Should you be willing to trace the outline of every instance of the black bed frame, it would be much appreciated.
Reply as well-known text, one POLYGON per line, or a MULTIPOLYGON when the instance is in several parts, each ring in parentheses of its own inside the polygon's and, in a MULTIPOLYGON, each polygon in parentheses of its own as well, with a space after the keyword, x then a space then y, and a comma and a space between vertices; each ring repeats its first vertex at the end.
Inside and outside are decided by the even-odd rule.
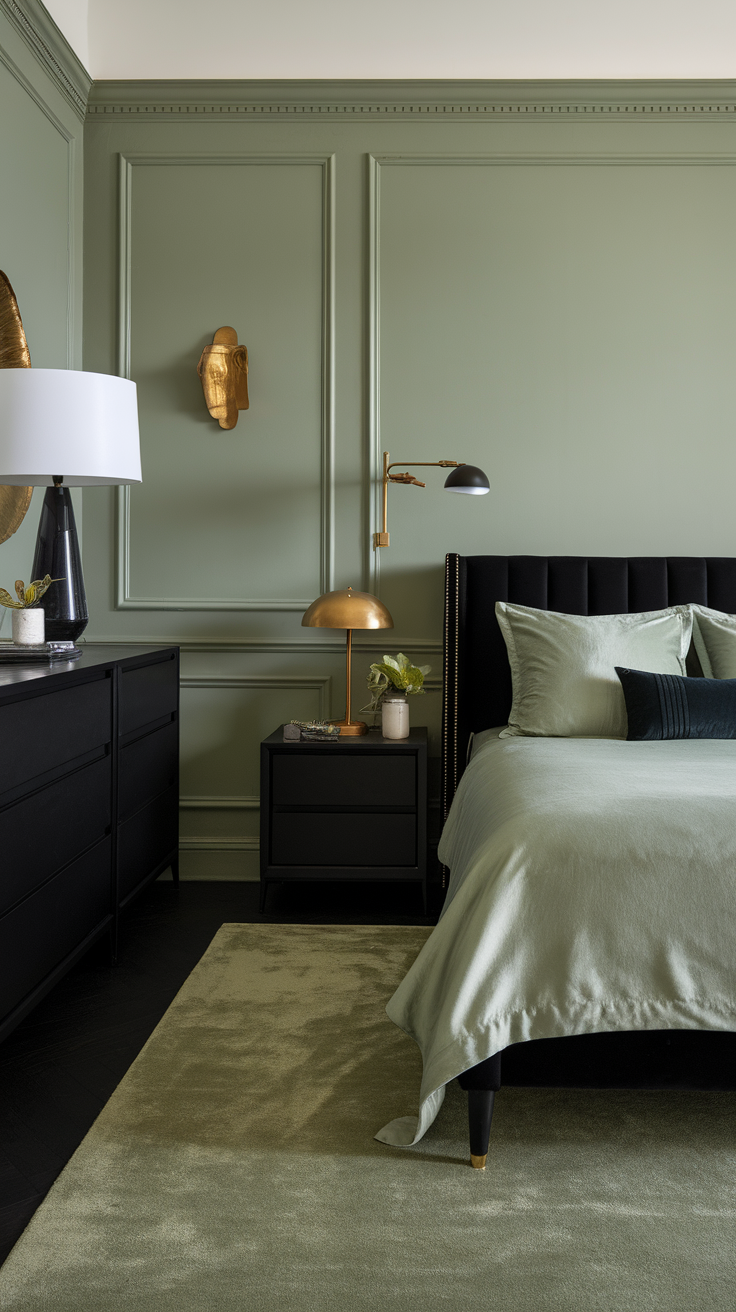
MULTIPOLYGON (((512 699, 510 670, 505 645, 495 615, 496 600, 573 614, 589 615, 638 612, 692 602, 736 614, 736 559, 676 557, 607 558, 603 557, 463 556, 451 554, 446 557, 442 737, 442 807, 445 820, 464 769, 471 734, 507 722, 512 699)), ((527 1086, 722 1089, 736 1089, 736 1034, 701 1031, 668 1030, 587 1035, 529 1041, 511 1046, 458 1079, 469 1096, 470 1148, 473 1165, 484 1167, 488 1146, 494 1094, 502 1083, 527 1086)))

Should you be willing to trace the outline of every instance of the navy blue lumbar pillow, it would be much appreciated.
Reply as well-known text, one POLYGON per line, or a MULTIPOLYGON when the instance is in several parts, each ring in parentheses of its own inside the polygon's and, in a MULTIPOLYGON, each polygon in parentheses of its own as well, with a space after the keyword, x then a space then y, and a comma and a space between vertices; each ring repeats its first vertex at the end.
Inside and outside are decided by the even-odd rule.
POLYGON ((628 719, 628 740, 654 740, 696 738, 705 739, 736 739, 736 679, 712 679, 661 674, 615 667, 624 692, 628 719))

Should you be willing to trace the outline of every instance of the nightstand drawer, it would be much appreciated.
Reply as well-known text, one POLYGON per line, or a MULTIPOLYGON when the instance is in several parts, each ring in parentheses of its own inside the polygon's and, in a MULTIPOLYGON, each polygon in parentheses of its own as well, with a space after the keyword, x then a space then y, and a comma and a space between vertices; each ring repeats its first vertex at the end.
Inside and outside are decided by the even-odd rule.
POLYGON ((276 813, 272 819, 271 865, 326 867, 337 866, 373 867, 388 866, 417 866, 416 821, 415 814, 372 814, 343 812, 338 814, 276 813))
POLYGON ((349 753, 341 752, 337 746, 328 749, 333 755, 308 753, 288 754, 274 753, 272 761, 272 801, 275 806, 303 805, 338 806, 414 806, 416 802, 416 757, 412 755, 374 753, 363 755, 354 750, 349 753))

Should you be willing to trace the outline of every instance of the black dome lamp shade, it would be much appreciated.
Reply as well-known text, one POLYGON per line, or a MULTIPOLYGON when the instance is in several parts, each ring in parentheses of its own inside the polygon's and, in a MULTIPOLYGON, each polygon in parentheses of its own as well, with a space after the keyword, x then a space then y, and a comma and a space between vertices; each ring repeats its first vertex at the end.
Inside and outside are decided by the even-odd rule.
POLYGON ((479 467, 450 460, 443 460, 431 462, 406 462, 402 461, 390 462, 389 453, 383 452, 382 498, 382 528, 373 535, 374 549, 389 546, 389 537, 387 521, 388 485, 392 483, 412 484, 419 487, 427 486, 408 472, 390 473, 398 465, 404 467, 408 466, 436 467, 451 468, 451 473, 447 476, 444 486, 445 490, 479 496, 489 492, 490 486, 487 476, 479 467))
POLYGON ((467 464, 461 464, 448 475, 444 485, 445 490, 473 495, 484 495, 490 491, 489 481, 484 471, 478 467, 467 464))

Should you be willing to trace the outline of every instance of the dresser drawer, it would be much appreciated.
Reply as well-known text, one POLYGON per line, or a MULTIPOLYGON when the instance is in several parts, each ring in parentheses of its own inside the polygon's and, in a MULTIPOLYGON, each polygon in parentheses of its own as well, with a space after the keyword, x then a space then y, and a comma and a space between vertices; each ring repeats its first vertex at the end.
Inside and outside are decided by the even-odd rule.
POLYGON ((336 747, 330 749, 331 755, 303 752, 287 754, 274 753, 272 761, 272 801, 274 806, 305 805, 338 806, 414 806, 416 802, 416 758, 413 754, 375 753, 360 755, 353 749, 350 753, 343 753, 336 747))
POLYGON ((118 901, 123 902, 151 872, 157 866, 178 847, 178 788, 174 786, 119 826, 118 871, 118 901))
POLYGON ((109 676, 101 679, 25 700, 0 706, 0 740, 6 747, 0 755, 0 795, 110 741, 112 717, 112 681, 109 676))
POLYGON ((414 814, 373 814, 341 812, 336 814, 278 813, 272 817, 271 865, 324 867, 339 866, 371 867, 392 866, 415 866, 417 861, 416 830, 418 823, 414 814))
POLYGON ((178 661, 173 657, 146 666, 121 672, 120 687, 119 733, 122 738, 135 730, 162 718, 166 715, 176 712, 178 704, 178 661))
POLYGON ((0 915, 25 895, 108 833, 111 822, 111 757, 107 755, 100 760, 63 778, 0 812, 0 827, 3 837, 3 858, 0 876, 0 915))
POLYGON ((178 772, 179 730, 178 721, 138 739, 121 750, 119 766, 119 819, 124 820, 146 803, 176 783, 178 772))
POLYGON ((4 1016, 15 1007, 96 928, 112 914, 111 879, 111 839, 107 838, 0 920, 0 1015, 4 1016))

